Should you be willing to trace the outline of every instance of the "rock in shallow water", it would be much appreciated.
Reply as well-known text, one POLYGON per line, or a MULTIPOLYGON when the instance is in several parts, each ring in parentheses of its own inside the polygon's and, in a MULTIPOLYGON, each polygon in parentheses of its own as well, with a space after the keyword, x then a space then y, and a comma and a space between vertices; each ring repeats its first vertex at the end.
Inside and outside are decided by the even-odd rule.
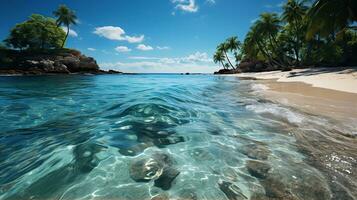
POLYGON ((240 188, 234 184, 230 182, 224 181, 220 181, 218 184, 220 189, 226 196, 229 200, 243 200, 248 199, 242 192, 240 188))
POLYGON ((171 184, 174 179, 178 176, 180 172, 175 168, 173 166, 174 162, 167 154, 159 153, 155 153, 149 157, 145 157, 139 158, 131 163, 129 171, 130 177, 134 180, 138 182, 147 182, 155 179, 155 186, 160 188, 164 190, 167 190, 171 188, 171 184))
POLYGON ((163 167, 162 163, 160 163, 152 158, 143 158, 133 162, 130 167, 130 171, 129 172, 132 179, 138 182, 146 182, 156 178, 160 177, 163 171, 163 167))
POLYGON ((270 165, 264 162, 252 160, 248 160, 250 161, 247 161, 246 166, 248 170, 249 173, 253 176, 257 178, 263 179, 267 177, 268 174, 270 169, 271 169, 270 165))
POLYGON ((297 200, 300 198, 295 197, 289 190, 283 182, 278 179, 273 177, 274 176, 270 176, 265 179, 261 181, 261 183, 265 190, 265 195, 271 199, 271 198, 279 200, 297 200))
POLYGON ((267 160, 271 152, 270 151, 268 148, 262 145, 254 144, 250 144, 245 146, 244 146, 241 151, 242 153, 246 155, 250 158, 260 160, 267 160))
POLYGON ((180 172, 174 168, 170 167, 165 167, 161 175, 158 179, 155 180, 155 186, 160 188, 164 190, 167 190, 171 188, 171 184, 174 179, 180 174, 180 172))
POLYGON ((178 143, 183 142, 185 141, 184 137, 180 136, 171 136, 164 138, 160 138, 156 140, 155 144, 158 146, 164 146, 178 143))

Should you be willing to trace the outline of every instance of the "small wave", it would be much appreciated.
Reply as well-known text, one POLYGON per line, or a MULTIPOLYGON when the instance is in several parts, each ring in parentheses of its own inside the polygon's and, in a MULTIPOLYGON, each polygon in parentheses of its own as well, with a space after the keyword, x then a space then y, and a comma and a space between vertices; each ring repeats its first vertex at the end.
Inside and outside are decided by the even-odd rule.
POLYGON ((275 104, 257 104, 253 105, 247 105, 246 108, 247 109, 256 113, 261 114, 267 113, 277 117, 282 118, 287 120, 291 123, 296 124, 300 124, 304 121, 304 117, 301 115, 292 111, 287 108, 281 107, 275 104))
POLYGON ((269 89, 269 87, 263 84, 252 84, 251 88, 255 91, 264 91, 269 89))

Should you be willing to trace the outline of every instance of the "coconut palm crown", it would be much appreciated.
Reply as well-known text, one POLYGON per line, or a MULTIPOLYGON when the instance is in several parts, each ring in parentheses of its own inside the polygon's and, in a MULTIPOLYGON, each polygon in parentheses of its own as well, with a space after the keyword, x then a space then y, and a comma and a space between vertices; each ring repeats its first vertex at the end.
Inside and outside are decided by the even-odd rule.
POLYGON ((67 32, 65 37, 63 41, 62 48, 63 48, 66 41, 68 37, 70 29, 70 25, 76 25, 77 16, 75 15, 74 11, 73 11, 66 6, 64 5, 60 5, 58 9, 52 13, 57 17, 56 24, 57 22, 57 26, 64 26, 67 28, 67 32))

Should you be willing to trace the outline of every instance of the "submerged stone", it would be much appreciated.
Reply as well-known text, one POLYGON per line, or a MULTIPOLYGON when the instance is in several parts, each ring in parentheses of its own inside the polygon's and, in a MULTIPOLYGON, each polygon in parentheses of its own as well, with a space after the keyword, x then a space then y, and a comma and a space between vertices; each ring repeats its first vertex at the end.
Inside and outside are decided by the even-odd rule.
POLYGON ((164 190, 167 190, 171 188, 171 184, 174 179, 180 174, 180 172, 174 168, 170 167, 168 167, 164 169, 163 172, 159 178, 155 180, 155 186, 160 188, 164 190))
POLYGON ((265 195, 270 198, 273 198, 281 200, 298 200, 298 198, 293 195, 285 185, 283 182, 278 179, 273 177, 274 176, 270 176, 265 179, 261 181, 261 183, 265 190, 265 195))
POLYGON ((157 139, 157 144, 158 146, 165 145, 169 145, 178 143, 183 142, 185 141, 184 137, 180 136, 168 136, 170 137, 162 138, 157 139))
POLYGON ((161 153, 156 153, 148 157, 139 158, 133 161, 130 165, 129 174, 132 179, 138 182, 147 182, 155 179, 154 185, 164 190, 167 190, 171 188, 172 181, 178 176, 180 172, 175 168, 173 166, 174 162, 167 154, 161 153))
POLYGON ((252 160, 248 160, 250 161, 247 161, 246 166, 248 170, 249 173, 253 176, 257 178, 263 179, 267 177, 268 173, 271 168, 270 165, 264 162, 252 160))
POLYGON ((94 169, 98 164, 99 160, 96 155, 98 153, 106 148, 100 145, 91 143, 87 144, 88 143, 84 143, 76 146, 73 151, 74 157, 75 157, 73 165, 79 171, 83 173, 88 173, 94 169))
POLYGON ((220 189, 226 196, 229 200, 243 200, 248 199, 242 192, 240 188, 234 184, 230 182, 224 181, 220 181, 218 184, 220 189))
POLYGON ((129 173, 132 179, 138 182, 146 182, 159 177, 162 173, 163 169, 163 165, 152 158, 145 158, 134 161, 131 165, 130 168, 129 173))
POLYGON ((271 152, 270 151, 268 148, 262 145, 254 144, 251 144, 244 146, 241 151, 244 154, 250 158, 260 160, 267 160, 271 152))

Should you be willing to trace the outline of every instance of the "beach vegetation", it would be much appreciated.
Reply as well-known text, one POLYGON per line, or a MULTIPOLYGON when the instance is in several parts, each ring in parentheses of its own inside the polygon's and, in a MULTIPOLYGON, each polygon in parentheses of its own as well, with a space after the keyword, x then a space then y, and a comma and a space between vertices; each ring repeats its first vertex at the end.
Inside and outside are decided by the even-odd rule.
POLYGON ((236 71, 254 71, 287 70, 294 68, 320 66, 353 66, 357 65, 357 32, 356 24, 357 20, 357 1, 353 0, 341 0, 337 1, 323 0, 317 0, 309 5, 305 0, 287 0, 283 5, 281 14, 267 12, 260 14, 259 18, 252 24, 242 43, 238 42, 238 47, 229 45, 230 38, 218 46, 214 59, 218 51, 222 51, 225 56, 224 62, 229 64, 230 68, 236 71), (234 67, 229 58, 228 53, 232 53, 236 59, 236 63, 234 67))

